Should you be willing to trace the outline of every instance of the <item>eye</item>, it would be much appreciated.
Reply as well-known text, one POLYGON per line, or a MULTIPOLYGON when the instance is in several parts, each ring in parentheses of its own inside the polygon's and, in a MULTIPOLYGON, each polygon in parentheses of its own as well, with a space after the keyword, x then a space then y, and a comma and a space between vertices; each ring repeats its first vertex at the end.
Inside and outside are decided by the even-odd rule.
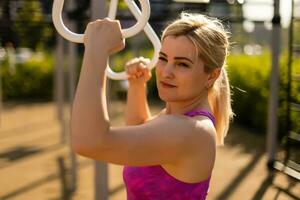
POLYGON ((160 55, 159 60, 167 62, 167 59, 163 57, 162 58, 160 55))
POLYGON ((185 63, 178 63, 179 66, 185 67, 189 67, 189 65, 185 63))

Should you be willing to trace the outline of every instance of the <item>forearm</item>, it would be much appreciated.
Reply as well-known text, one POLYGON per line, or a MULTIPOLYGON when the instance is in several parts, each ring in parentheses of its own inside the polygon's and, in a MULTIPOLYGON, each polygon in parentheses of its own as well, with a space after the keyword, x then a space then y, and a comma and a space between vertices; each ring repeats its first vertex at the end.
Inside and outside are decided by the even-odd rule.
POLYGON ((103 141, 104 137, 109 131, 109 119, 107 111, 106 101, 105 88, 106 79, 104 70, 107 63, 108 55, 105 53, 99 53, 97 60, 93 60, 91 56, 85 51, 80 77, 75 96, 72 109, 71 120, 71 144, 74 150, 83 152, 87 150, 87 148, 95 148, 99 147, 99 143, 103 141))
POLYGON ((146 92, 146 83, 144 84, 131 84, 128 90, 127 97, 127 102, 125 112, 125 121, 127 125, 137 125, 142 123, 152 116, 151 115, 148 104, 146 92))

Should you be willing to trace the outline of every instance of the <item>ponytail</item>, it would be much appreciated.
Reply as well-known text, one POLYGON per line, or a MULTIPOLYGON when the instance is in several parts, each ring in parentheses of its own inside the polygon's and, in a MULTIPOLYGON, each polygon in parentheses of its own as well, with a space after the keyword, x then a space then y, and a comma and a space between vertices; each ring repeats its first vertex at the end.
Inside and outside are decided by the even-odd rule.
POLYGON ((227 134, 229 127, 229 123, 231 119, 233 116, 232 108, 231 107, 231 95, 229 82, 226 69, 225 66, 223 66, 220 75, 215 82, 213 86, 209 91, 208 97, 209 99, 209 103, 212 109, 213 114, 215 117, 216 121, 217 143, 219 145, 224 145, 224 139, 227 134))

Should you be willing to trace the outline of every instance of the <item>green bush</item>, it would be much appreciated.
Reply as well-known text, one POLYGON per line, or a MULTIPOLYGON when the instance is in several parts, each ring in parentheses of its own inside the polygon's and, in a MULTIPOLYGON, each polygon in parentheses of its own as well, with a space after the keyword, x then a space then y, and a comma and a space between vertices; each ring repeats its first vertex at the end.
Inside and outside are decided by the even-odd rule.
POLYGON ((229 56, 227 61, 228 67, 228 74, 231 86, 232 96, 232 102, 233 110, 236 115, 234 121, 245 125, 251 128, 254 128, 258 130, 265 130, 266 126, 268 105, 269 87, 269 78, 270 68, 271 64, 270 59, 271 58, 269 53, 265 53, 260 56, 234 55, 229 56))
MULTIPOLYGON (((239 54, 233 54, 228 57, 228 73, 231 86, 233 111, 236 115, 234 121, 254 130, 259 133, 266 133, 269 96, 269 87, 271 63, 271 56, 270 52, 266 51, 262 55, 256 56, 250 56, 239 54)), ((49 100, 52 98, 53 84, 53 57, 49 54, 45 54, 41 57, 35 56, 27 62, 23 64, 17 64, 14 71, 10 69, 7 61, 2 62, 1 71, 3 94, 3 100, 10 100, 41 99, 49 100)), ((287 55, 285 52, 280 60, 280 76, 278 121, 280 137, 284 134, 286 113, 286 105, 287 65, 287 55)), ((135 56, 142 56, 151 58, 154 51, 150 48, 134 52, 127 50, 119 53, 111 58, 110 63, 114 71, 123 71, 124 64, 129 60, 135 56)), ((158 100, 158 95, 156 85, 155 70, 152 70, 152 78, 148 83, 148 95, 151 100, 158 100)), ((126 95, 126 91, 120 89, 120 81, 111 81, 111 94, 119 93, 118 95, 124 98, 126 95)), ((300 102, 300 84, 292 84, 292 92, 293 100, 300 102)), ((300 117, 299 113, 292 113, 293 130, 300 132, 300 125, 298 122, 300 117)), ((293 73, 300 73, 300 60, 297 59, 293 67, 293 73)), ((78 64, 81 65, 80 59, 78 64)))
POLYGON ((4 101, 15 100, 31 100, 35 99, 42 100, 49 100, 52 98, 53 88, 53 58, 48 54, 38 54, 32 57, 31 59, 24 63, 16 64, 13 69, 11 66, 10 68, 7 60, 3 61, 1 66, 2 88, 2 96, 4 101))
MULTIPOLYGON (((228 59, 228 73, 232 91, 233 109, 236 115, 234 121, 247 127, 255 130, 260 133, 266 133, 268 116, 269 91, 269 87, 271 67, 271 53, 266 51, 261 55, 257 56, 237 55, 231 55, 228 59)), ((280 65, 279 102, 278 117, 279 137, 281 137, 285 134, 286 118, 286 111, 287 105, 286 101, 287 93, 287 54, 283 52, 283 55, 280 59, 280 65)), ((294 100, 299 102, 300 98, 299 94, 300 90, 300 84, 292 84, 292 96, 295 96, 294 100)), ((298 122, 300 116, 293 112, 292 122, 293 120, 293 129, 300 131, 300 126, 298 122)), ((300 60, 295 60, 293 68, 296 69, 296 66, 300 64, 300 60)), ((293 73, 298 72, 294 70, 293 73)))

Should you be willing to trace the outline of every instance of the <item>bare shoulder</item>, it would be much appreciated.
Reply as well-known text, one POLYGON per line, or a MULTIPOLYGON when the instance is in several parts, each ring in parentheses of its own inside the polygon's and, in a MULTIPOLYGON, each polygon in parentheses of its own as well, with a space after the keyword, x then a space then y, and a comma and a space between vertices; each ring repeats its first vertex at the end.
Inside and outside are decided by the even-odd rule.
POLYGON ((176 171, 179 172, 182 170, 185 170, 184 173, 186 177, 190 177, 190 179, 186 179, 193 181, 206 179, 211 173, 213 169, 215 161, 216 155, 216 132, 215 128, 213 124, 210 120, 203 116, 198 116, 190 118, 191 121, 195 121, 196 124, 194 133, 193 138, 191 142, 191 151, 187 152, 188 153, 185 158, 183 158, 177 167, 178 167, 176 171), (189 172, 188 168, 189 169, 194 169, 191 171, 197 171, 197 173, 189 172))
POLYGON ((211 121, 201 116, 197 116, 195 117, 187 117, 186 121, 189 121, 188 126, 192 126, 192 130, 189 134, 193 136, 186 140, 189 144, 189 150, 185 152, 182 157, 180 157, 178 162, 174 164, 169 164, 163 165, 163 168, 170 174, 176 178, 183 181, 187 182, 194 183, 205 180, 211 175, 214 166, 216 153, 216 141, 215 137, 216 133, 214 126, 211 121))
POLYGON ((209 138, 213 140, 216 140, 216 130, 212 121, 206 117, 204 116, 197 116, 190 119, 192 120, 196 120, 197 122, 197 126, 199 133, 206 135, 209 138))
POLYGON ((171 125, 175 127, 178 125, 182 127, 183 127, 187 128, 185 129, 188 134, 192 136, 191 138, 196 140, 197 142, 196 146, 197 145, 198 147, 199 143, 203 143, 209 145, 215 146, 216 135, 216 131, 214 126, 212 122, 207 117, 203 116, 188 117, 184 115, 170 115, 166 114, 166 110, 164 107, 159 113, 155 115, 146 122, 148 122, 152 121, 155 123, 163 124, 168 126, 171 125), (195 139, 200 139, 198 140, 195 139))
MULTIPOLYGON (((194 117, 187 117, 189 121, 191 121, 195 130, 193 131, 194 145, 196 149, 197 149, 201 148, 201 152, 211 153, 211 152, 215 150, 216 144, 216 131, 214 126, 212 122, 204 116, 196 116, 194 117)), ((197 155, 197 151, 195 151, 196 153, 197 155)))
POLYGON ((214 126, 211 120, 204 116, 200 116, 190 117, 183 115, 171 115, 165 114, 165 108, 158 113, 155 118, 152 119, 155 124, 156 122, 158 127, 172 127, 173 133, 182 132, 181 134, 185 136, 185 141, 189 143, 192 151, 191 153, 196 152, 197 155, 197 150, 201 149, 201 153, 202 152, 210 153, 215 150, 216 144, 216 131, 214 126))

